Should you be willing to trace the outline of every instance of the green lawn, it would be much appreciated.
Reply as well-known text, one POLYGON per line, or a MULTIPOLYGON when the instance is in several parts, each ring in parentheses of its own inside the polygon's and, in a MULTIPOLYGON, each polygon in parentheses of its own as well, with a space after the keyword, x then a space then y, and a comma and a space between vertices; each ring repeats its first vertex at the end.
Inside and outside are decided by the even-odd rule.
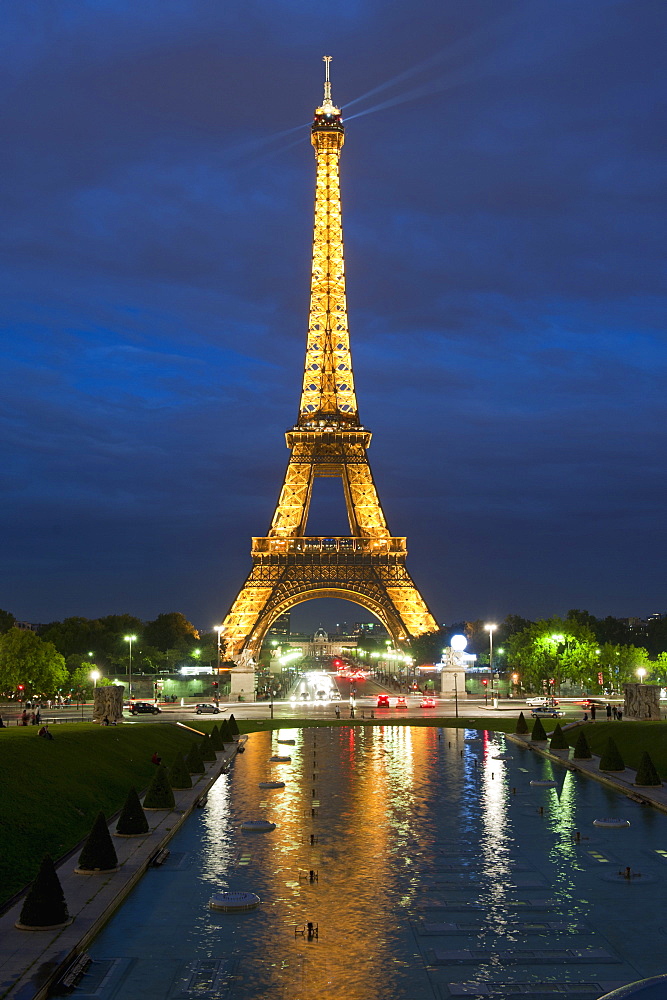
MULTIPOLYGON (((644 722, 620 721, 596 722, 584 727, 587 740, 593 753, 598 754, 602 753, 610 736, 614 739, 626 766, 636 769, 643 751, 647 749, 662 780, 667 780, 667 723, 663 721, 644 722)), ((582 727, 578 727, 573 730, 564 732, 569 745, 574 746, 582 727)))
MULTIPOLYGON (((196 735, 171 723, 149 723, 107 728, 85 723, 53 726, 54 741, 39 739, 35 727, 18 727, 0 730, 0 752, 3 766, 0 791, 0 904, 31 881, 45 852, 57 859, 73 849, 88 833, 100 808, 109 816, 121 808, 131 784, 140 791, 147 786, 154 772, 150 757, 156 749, 169 765, 176 754, 186 752, 196 735)), ((642 751, 647 748, 661 777, 667 781, 667 723, 612 722, 586 725, 586 734, 593 752, 602 753, 608 736, 612 734, 627 765, 636 768, 642 751)), ((401 725, 480 729, 511 733, 517 728, 515 718, 485 716, 481 717, 416 719, 412 718, 317 720, 310 719, 239 721, 240 730, 247 733, 280 729, 339 726, 390 726, 401 725)), ((216 721, 198 721, 192 725, 199 731, 210 731, 216 721)), ((580 732, 578 728, 565 734, 572 746, 580 732)), ((544 720, 548 731, 553 728, 553 720, 544 720)))
MULTIPOLYGON (((85 723, 53 726, 53 742, 38 738, 36 727, 0 729, 0 752, 2 763, 2 778, 0 785, 0 903, 19 890, 33 878, 44 854, 49 853, 56 859, 69 851, 88 833, 100 808, 108 816, 120 809, 131 785, 140 790, 147 786, 155 769, 150 757, 157 749, 166 764, 170 764, 177 753, 186 752, 196 735, 172 724, 154 724, 108 727, 85 723)), ((196 729, 209 732, 214 723, 196 723, 196 729)))

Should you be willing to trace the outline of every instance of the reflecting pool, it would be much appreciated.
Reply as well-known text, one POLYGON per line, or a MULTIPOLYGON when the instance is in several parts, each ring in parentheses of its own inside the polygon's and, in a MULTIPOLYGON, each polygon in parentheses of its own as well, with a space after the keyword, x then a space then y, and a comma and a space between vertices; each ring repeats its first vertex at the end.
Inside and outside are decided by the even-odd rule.
POLYGON ((213 998, 300 1000, 323 998, 354 1000, 471 997, 596 998, 618 985, 667 971, 667 920, 661 902, 667 869, 667 817, 508 742, 502 734, 430 727, 363 726, 253 733, 229 774, 217 780, 207 803, 172 841, 169 861, 148 874, 89 949, 94 962, 75 994, 110 1000, 213 998), (262 907, 240 915, 209 910, 212 893, 226 889, 257 893, 262 907), (239 824, 253 818, 276 822, 273 833, 242 833, 239 824), (593 827, 593 820, 610 816, 631 820, 627 829, 593 827), (285 780, 282 789, 259 788, 260 781, 285 780), (530 782, 551 779, 556 787, 531 786, 530 782), (290 762, 269 762, 272 755, 290 755, 290 762))

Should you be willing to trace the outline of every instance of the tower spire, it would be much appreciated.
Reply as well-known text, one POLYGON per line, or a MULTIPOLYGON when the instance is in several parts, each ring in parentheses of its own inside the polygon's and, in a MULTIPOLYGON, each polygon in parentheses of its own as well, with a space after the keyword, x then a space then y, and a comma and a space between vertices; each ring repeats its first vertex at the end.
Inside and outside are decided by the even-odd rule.
POLYGON ((323 105, 332 105, 331 93, 330 70, 330 64, 332 60, 332 56, 324 55, 323 59, 325 66, 324 98, 323 105))
POLYGON ((315 109, 311 139, 316 159, 316 181, 309 321, 301 401, 298 422, 301 426, 317 421, 349 426, 358 424, 357 406, 349 345, 339 173, 339 157, 345 139, 341 111, 331 102, 331 85, 329 77, 330 56, 324 56, 325 76, 323 104, 315 109))

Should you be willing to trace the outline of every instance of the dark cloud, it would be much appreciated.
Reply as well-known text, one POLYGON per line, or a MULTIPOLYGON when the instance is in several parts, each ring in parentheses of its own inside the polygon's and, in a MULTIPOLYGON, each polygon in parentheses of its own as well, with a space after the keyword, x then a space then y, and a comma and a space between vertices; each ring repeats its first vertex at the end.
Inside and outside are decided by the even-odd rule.
MULTIPOLYGON (((332 51, 334 91, 348 122, 342 169, 350 322, 361 416, 375 433, 370 457, 393 532, 408 535, 411 571, 441 620, 516 612, 530 616, 586 606, 597 614, 643 614, 663 608, 665 402, 664 115, 667 93, 662 45, 665 4, 643 0, 521 0, 391 5, 374 0, 329 5, 292 0, 216 3, 209 0, 14 2, 5 5, 2 88, 2 200, 3 390, 0 399, 5 570, 0 605, 32 621, 126 610, 149 617, 177 606, 202 626, 220 618, 248 571, 250 538, 267 530, 287 458, 282 431, 296 418, 307 315, 313 179, 308 120, 321 93, 321 54, 332 51)), ((325 494, 313 512, 323 531, 341 530, 339 496, 325 494)))

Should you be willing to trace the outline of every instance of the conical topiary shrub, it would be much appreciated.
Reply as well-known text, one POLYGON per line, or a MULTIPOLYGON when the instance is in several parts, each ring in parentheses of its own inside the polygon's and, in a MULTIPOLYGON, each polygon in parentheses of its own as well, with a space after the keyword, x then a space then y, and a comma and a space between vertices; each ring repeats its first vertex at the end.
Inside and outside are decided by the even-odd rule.
POLYGON ((224 751, 225 747, 221 732, 217 724, 215 724, 211 732, 210 737, 211 744, 216 752, 220 752, 224 751))
POLYGON ((575 759, 591 759, 592 756, 585 733, 582 729, 578 737, 574 748, 573 757, 575 759))
POLYGON ((171 809, 175 806, 175 801, 172 788, 164 765, 159 765, 148 788, 145 796, 143 805, 144 809, 158 810, 171 809))
POLYGON ((535 719, 531 736, 531 741, 547 741, 547 735, 545 731, 541 720, 538 715, 535 719))
POLYGON ((185 763, 190 774, 205 774, 205 766, 197 745, 193 743, 185 758, 185 763))
POLYGON ((100 811, 96 819, 86 842, 80 854, 76 871, 80 873, 106 872, 116 869, 118 864, 116 852, 108 828, 104 813, 100 811))
POLYGON ((211 742, 209 737, 204 737, 199 745, 199 750, 203 761, 208 762, 216 762, 216 757, 215 750, 211 742))
POLYGON ((183 789, 192 787, 192 782, 188 768, 182 755, 178 755, 169 771, 169 781, 173 789, 183 789))
POLYGON ((146 835, 149 831, 149 825, 144 813, 139 797, 135 788, 131 786, 117 823, 115 833, 119 836, 128 837, 146 835))
POLYGON ((647 751, 643 751, 637 771, 634 784, 644 786, 660 786, 662 783, 650 756, 647 751))
POLYGON ((551 735, 550 744, 550 750, 569 750, 569 746, 561 728, 560 723, 557 723, 551 735))
POLYGON ((609 737, 604 751, 600 759, 599 766, 600 771, 617 772, 624 771, 625 765, 621 754, 613 738, 609 737))
POLYGON ((229 718, 229 723, 231 730, 232 736, 236 737, 236 736, 240 735, 240 731, 237 723, 232 712, 229 718))
POLYGON ((520 735, 526 735, 529 731, 528 726, 523 713, 521 711, 516 723, 515 734, 520 735))
POLYGON ((69 916, 65 897, 51 856, 47 855, 43 858, 39 871, 26 896, 16 926, 20 929, 49 929, 66 924, 69 920, 69 916))
POLYGON ((225 744, 231 744, 233 741, 233 733, 228 719, 224 719, 221 724, 220 729, 222 739, 225 744))

